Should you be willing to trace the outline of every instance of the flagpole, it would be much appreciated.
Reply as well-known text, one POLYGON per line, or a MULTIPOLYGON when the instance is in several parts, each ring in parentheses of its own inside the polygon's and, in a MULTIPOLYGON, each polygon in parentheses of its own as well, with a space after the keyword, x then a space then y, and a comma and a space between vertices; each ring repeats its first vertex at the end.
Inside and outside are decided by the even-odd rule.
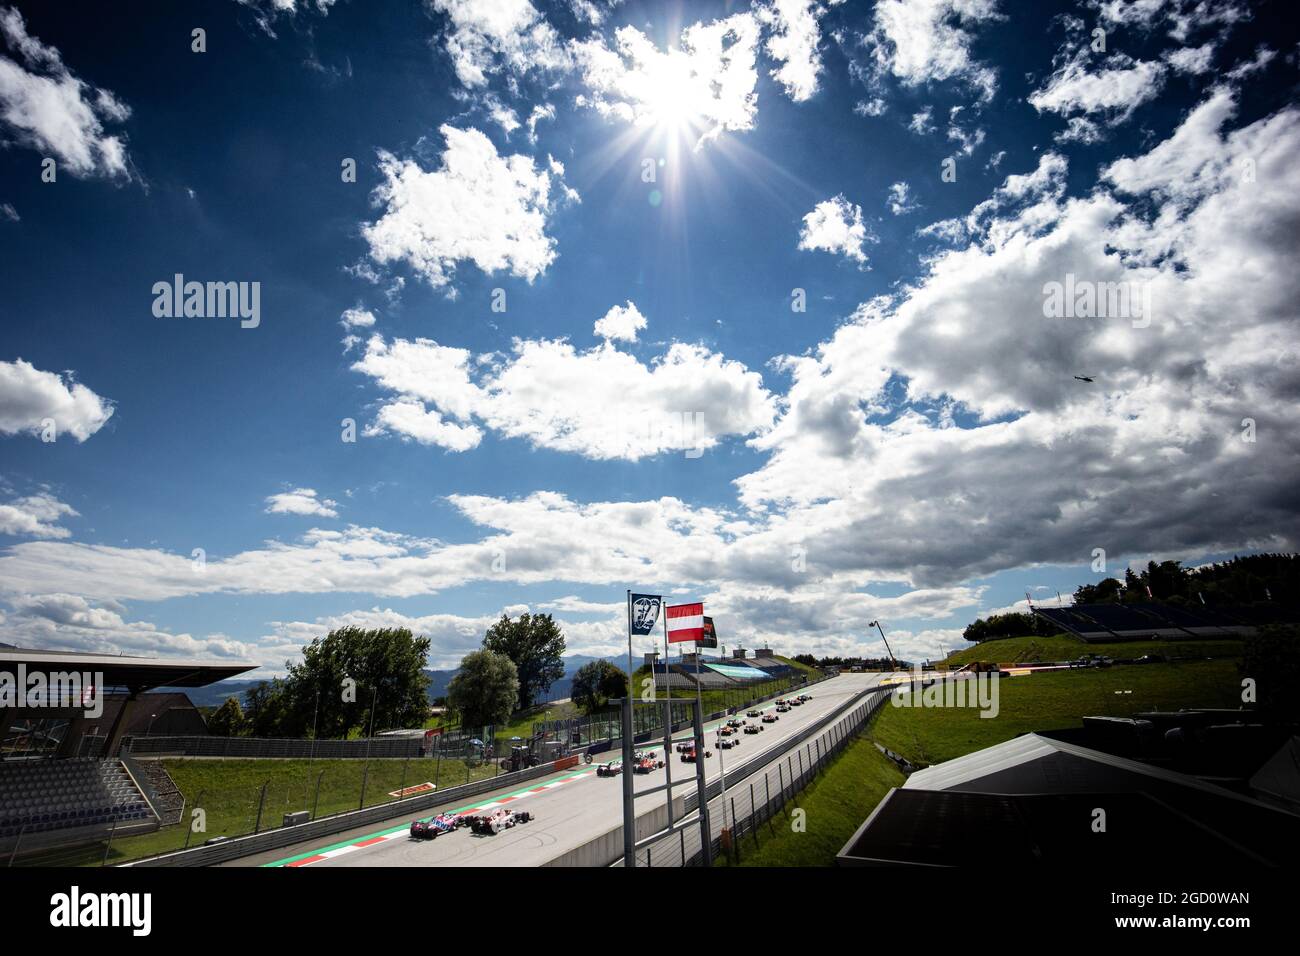
POLYGON ((665 683, 665 706, 664 763, 666 772, 668 824, 670 829, 674 824, 673 797, 671 767, 673 728, 671 702, 671 685, 669 681, 670 649, 668 640, 667 619, 666 609, 661 602, 661 616, 663 621, 665 654, 664 655, 665 683))
POLYGON ((628 588, 627 596, 628 668, 628 684, 624 705, 625 709, 621 737, 623 789, 623 812, 624 864, 628 867, 636 867, 635 850, 635 823, 634 790, 631 761, 632 756, 631 745, 633 718, 633 694, 631 592, 628 588))

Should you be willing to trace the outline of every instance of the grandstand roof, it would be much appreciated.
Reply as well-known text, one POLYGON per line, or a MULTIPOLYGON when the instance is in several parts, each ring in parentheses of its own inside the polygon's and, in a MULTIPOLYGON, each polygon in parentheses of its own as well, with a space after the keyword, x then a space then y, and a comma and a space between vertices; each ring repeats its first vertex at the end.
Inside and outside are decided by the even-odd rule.
POLYGON ((0 647, 0 671, 15 672, 20 664, 30 671, 40 670, 61 671, 75 670, 102 673, 105 686, 130 688, 140 690, 163 686, 172 687, 200 687, 247 672, 259 666, 249 662, 208 661, 189 659, 140 657, 42 649, 0 647))

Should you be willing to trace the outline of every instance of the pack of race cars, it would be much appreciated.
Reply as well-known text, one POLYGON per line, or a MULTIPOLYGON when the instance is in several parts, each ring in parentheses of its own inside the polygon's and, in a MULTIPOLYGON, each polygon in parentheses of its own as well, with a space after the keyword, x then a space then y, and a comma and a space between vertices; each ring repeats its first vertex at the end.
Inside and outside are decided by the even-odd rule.
MULTIPOLYGON (((441 813, 427 820, 413 820, 408 833, 413 840, 432 840, 467 826, 477 835, 495 835, 533 820, 533 815, 527 811, 499 807, 484 815, 441 813)), ((763 732, 763 724, 778 722, 780 713, 787 713, 792 706, 800 706, 812 699, 810 695, 804 694, 788 699, 776 699, 775 711, 748 710, 746 718, 759 718, 762 723, 752 723, 738 717, 732 717, 718 728, 717 746, 721 749, 730 749, 740 745, 739 733, 750 735, 763 732)), ((666 766, 657 751, 642 751, 634 752, 632 767, 633 773, 649 773, 666 766)), ((695 763, 699 757, 694 739, 677 742, 675 749, 683 763, 695 763)), ((611 760, 596 767, 596 774, 601 777, 617 777, 624 771, 623 760, 611 760)), ((703 756, 710 757, 714 754, 706 748, 703 756)))
POLYGON ((423 840, 432 840, 468 825, 473 833, 481 835, 495 835, 503 831, 532 821, 533 817, 530 812, 510 809, 502 807, 481 815, 442 813, 428 820, 416 820, 411 823, 409 834, 412 839, 423 840))

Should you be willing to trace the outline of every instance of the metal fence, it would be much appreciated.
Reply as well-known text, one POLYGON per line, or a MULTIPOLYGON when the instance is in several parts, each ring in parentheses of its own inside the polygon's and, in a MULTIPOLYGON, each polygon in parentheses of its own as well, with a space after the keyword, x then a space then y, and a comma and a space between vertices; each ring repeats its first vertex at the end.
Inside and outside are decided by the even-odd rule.
MULTIPOLYGON (((534 723, 534 736, 563 742, 567 752, 594 747, 596 751, 615 748, 621 744, 621 721, 618 712, 607 713, 534 723)), ((763 701, 804 689, 827 678, 819 677, 810 681, 800 672, 786 679, 756 682, 750 685, 732 687, 723 698, 725 709, 704 714, 702 719, 709 721, 733 712, 745 710, 763 701)), ((641 742, 663 734, 663 712, 661 707, 637 707, 633 714, 633 734, 635 742, 641 742)), ((694 692, 688 696, 671 698, 673 731, 689 726, 694 692)))
MULTIPOLYGON (((712 835, 711 855, 714 860, 725 855, 738 862, 745 852, 757 850, 759 829, 775 827, 774 819, 787 813, 789 805, 826 764, 831 757, 844 747, 890 695, 893 689, 875 689, 825 723, 815 726, 796 736, 789 749, 749 762, 726 774, 726 791, 723 797, 721 779, 710 782, 707 792, 712 835)), ((703 865, 704 860, 699 827, 686 827, 637 850, 637 866, 674 867, 703 865)), ((693 794, 687 798, 687 809, 692 811, 698 802, 693 794)))

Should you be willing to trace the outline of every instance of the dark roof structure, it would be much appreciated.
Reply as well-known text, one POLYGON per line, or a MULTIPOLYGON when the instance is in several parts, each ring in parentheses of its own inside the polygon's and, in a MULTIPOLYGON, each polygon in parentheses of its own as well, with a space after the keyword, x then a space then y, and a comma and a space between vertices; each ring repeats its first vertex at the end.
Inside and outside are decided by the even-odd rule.
POLYGON ((242 674, 258 666, 248 662, 223 662, 207 660, 138 657, 40 649, 2 648, 0 652, 0 672, 16 673, 20 663, 28 671, 69 671, 102 673, 105 687, 125 687, 137 692, 157 687, 199 687, 242 674))

